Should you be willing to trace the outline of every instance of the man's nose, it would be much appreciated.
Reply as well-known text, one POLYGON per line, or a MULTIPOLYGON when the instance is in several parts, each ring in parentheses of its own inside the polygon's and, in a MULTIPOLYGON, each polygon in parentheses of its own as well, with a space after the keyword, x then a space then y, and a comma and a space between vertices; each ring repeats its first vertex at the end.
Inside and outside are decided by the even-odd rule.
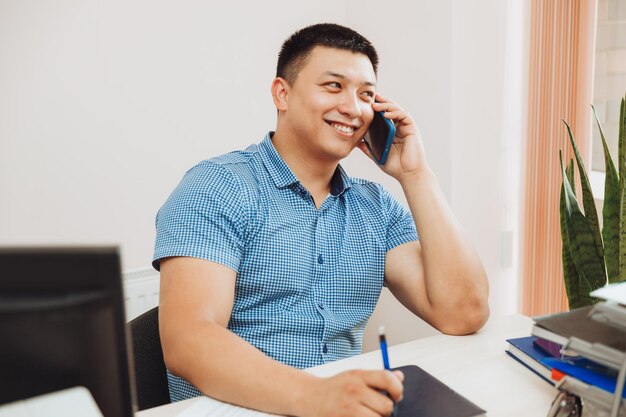
POLYGON ((340 112, 348 117, 353 118, 357 118, 361 117, 362 113, 362 108, 361 101, 356 94, 342 94, 342 100, 338 108, 340 112))

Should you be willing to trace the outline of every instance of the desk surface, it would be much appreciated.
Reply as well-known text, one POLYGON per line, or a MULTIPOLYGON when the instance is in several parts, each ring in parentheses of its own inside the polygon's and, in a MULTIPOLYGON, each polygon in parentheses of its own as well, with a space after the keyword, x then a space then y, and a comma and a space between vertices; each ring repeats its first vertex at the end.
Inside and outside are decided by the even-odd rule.
MULTIPOLYGON (((441 334, 390 347, 389 351, 390 363, 392 367, 414 364, 419 366, 485 410, 490 417, 515 417, 542 416, 546 415, 557 392, 554 388, 508 356, 505 351, 508 345, 506 339, 530 335, 533 322, 530 318, 520 315, 514 315, 501 318, 491 319, 478 333, 468 336, 449 336, 441 334)), ((330 376, 345 370, 356 369, 379 369, 383 367, 379 350, 361 355, 312 368, 307 371, 319 376, 330 376)), ((197 398, 155 408, 137 413, 137 417, 168 417, 175 416, 193 404, 197 398)), ((389 345, 393 345, 393 340, 388 340, 389 345)))

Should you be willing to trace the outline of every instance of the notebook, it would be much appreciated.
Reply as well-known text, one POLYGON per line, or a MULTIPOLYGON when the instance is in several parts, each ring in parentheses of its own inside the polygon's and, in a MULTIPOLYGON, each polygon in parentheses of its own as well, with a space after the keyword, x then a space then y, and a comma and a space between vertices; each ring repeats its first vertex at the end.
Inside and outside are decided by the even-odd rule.
POLYGON ((401 370, 404 374, 404 394, 403 399, 397 406, 396 417, 467 417, 484 416, 486 412, 422 369, 414 365, 400 367, 394 369, 401 370))
MULTIPOLYGON (((468 400, 417 366, 411 365, 395 368, 404 372, 404 393, 403 400, 397 406, 395 417, 474 417, 485 416, 485 411, 468 400)), ((227 417, 271 417, 275 415, 244 408, 225 403, 204 396, 176 417, 210 417, 214 416, 227 417)))
POLYGON ((531 336, 518 338, 507 339, 509 345, 505 352, 511 357, 532 371, 546 381, 552 385, 555 383, 551 380, 551 368, 540 361, 547 357, 552 357, 550 353, 537 346, 535 342, 538 338, 531 336))

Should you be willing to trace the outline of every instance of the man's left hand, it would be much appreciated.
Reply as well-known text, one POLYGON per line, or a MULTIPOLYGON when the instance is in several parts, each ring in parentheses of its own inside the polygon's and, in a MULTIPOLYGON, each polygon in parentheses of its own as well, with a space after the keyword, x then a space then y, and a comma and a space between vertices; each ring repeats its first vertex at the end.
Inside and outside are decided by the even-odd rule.
MULTIPOLYGON (((402 182, 403 177, 415 175, 430 169, 426 160, 421 135, 417 126, 410 114, 393 101, 378 94, 376 96, 376 102, 372 104, 374 111, 385 111, 384 116, 392 121, 396 127, 396 133, 386 163, 379 166, 384 172, 402 182)), ((358 146, 366 155, 373 159, 365 142, 361 142, 358 146)))

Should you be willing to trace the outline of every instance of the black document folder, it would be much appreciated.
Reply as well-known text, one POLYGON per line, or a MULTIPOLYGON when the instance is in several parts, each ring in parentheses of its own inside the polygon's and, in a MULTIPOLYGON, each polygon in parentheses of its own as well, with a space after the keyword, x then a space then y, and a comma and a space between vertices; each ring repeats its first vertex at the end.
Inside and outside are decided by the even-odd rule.
POLYGON ((411 365, 395 368, 404 372, 404 394, 403 399, 397 406, 396 417, 467 417, 484 416, 486 412, 419 367, 411 365))

